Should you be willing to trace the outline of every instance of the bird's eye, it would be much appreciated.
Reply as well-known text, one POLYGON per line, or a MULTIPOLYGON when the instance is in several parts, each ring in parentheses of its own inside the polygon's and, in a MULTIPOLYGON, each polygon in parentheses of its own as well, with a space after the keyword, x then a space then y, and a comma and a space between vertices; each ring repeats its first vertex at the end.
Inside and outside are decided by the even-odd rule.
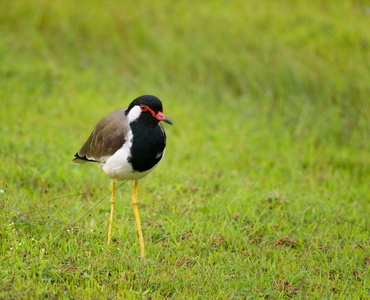
POLYGON ((141 112, 142 111, 147 111, 148 109, 149 108, 145 105, 140 105, 141 112))

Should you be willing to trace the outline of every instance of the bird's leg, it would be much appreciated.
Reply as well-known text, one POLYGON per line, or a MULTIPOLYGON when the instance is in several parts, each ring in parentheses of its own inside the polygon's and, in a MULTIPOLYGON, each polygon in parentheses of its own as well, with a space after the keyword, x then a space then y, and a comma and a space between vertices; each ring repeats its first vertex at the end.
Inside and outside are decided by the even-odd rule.
POLYGON ((143 234, 142 233, 140 220, 139 218, 138 207, 137 194, 138 196, 139 181, 137 180, 135 180, 134 191, 133 190, 132 200, 132 204, 134 212, 139 236, 141 251, 141 257, 144 257, 145 255, 144 244, 143 234))
POLYGON ((112 180, 112 193, 110 202, 111 204, 111 208, 110 221, 109 225, 108 240, 108 245, 110 244, 111 238, 112 228, 113 218, 114 206, 116 202, 115 195, 115 182, 113 178, 112 180))

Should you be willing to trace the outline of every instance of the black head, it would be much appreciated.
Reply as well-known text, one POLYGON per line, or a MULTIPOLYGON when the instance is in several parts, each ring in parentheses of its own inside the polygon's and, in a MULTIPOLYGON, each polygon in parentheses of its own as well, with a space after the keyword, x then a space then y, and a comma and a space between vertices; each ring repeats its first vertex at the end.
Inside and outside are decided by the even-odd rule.
POLYGON ((147 123, 158 123, 159 121, 163 121, 171 125, 172 123, 163 113, 163 108, 161 100, 156 97, 152 95, 143 95, 133 100, 126 111, 126 115, 131 123, 136 120, 141 120, 147 123))
POLYGON ((163 108, 161 100, 155 96, 151 95, 144 95, 142 96, 141 96, 132 101, 128 108, 128 111, 132 108, 137 105, 142 105, 140 104, 146 105, 151 108, 151 109, 157 113, 159 111, 163 111, 163 108))

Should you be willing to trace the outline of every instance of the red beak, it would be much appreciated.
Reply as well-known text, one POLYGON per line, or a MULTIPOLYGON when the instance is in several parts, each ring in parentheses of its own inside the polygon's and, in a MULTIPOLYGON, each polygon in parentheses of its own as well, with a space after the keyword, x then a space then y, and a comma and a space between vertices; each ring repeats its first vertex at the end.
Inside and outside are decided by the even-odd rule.
POLYGON ((159 111, 156 115, 153 116, 159 120, 159 121, 163 121, 171 125, 173 125, 173 124, 170 119, 166 117, 163 113, 159 111))

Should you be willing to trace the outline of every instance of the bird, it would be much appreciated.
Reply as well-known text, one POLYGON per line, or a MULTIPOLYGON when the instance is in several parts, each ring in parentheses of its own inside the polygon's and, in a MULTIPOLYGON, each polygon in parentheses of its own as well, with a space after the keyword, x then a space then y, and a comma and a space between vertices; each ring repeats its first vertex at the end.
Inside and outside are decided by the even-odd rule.
POLYGON ((161 121, 173 125, 172 121, 163 114, 163 106, 161 100, 155 96, 151 95, 142 95, 131 102, 127 108, 121 108, 110 113, 100 120, 86 141, 76 154, 72 162, 75 164, 84 164, 90 162, 97 162, 107 176, 111 178, 112 191, 110 202, 111 208, 108 235, 108 246, 111 241, 114 206, 116 202, 115 191, 115 181, 134 180, 134 185, 133 193, 131 199, 137 227, 141 251, 141 257, 145 256, 144 242, 138 210, 138 196, 139 180, 147 175, 155 169, 164 156, 166 145, 166 135, 161 121))

